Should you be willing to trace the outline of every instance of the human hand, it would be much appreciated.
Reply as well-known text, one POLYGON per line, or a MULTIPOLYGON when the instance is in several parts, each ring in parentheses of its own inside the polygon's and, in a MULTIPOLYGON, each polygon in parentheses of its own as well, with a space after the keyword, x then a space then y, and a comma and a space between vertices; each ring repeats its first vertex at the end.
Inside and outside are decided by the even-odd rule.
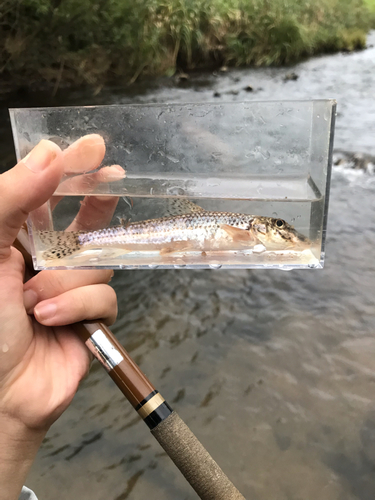
MULTIPOLYGON (((24 159, 19 162, 14 168, 0 176, 0 500, 17 498, 25 476, 44 435, 53 421, 57 419, 70 403, 82 378, 87 374, 90 359, 87 349, 75 335, 69 324, 86 319, 100 319, 110 325, 115 319, 117 310, 116 294, 107 284, 113 274, 107 270, 79 271, 43 271, 24 284, 24 262, 20 253, 11 246, 28 213, 45 203, 56 189, 63 175, 75 161, 81 163, 81 170, 89 171, 98 167, 104 156, 105 148, 103 139, 95 134, 83 138, 63 152, 53 142, 43 141, 24 159)), ((108 213, 109 221, 117 201, 95 198, 89 207, 83 203, 82 212, 76 219, 76 224, 85 225, 85 219, 96 210, 103 222, 103 213, 108 213)))

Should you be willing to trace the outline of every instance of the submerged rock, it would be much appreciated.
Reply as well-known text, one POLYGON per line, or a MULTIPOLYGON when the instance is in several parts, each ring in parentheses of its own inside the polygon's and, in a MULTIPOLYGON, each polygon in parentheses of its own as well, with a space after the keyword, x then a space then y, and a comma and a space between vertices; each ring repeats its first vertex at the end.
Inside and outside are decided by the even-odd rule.
POLYGON ((299 75, 294 72, 289 72, 291 73, 286 74, 284 78, 284 82, 290 81, 294 81, 298 80, 299 76, 299 75))
POLYGON ((373 175, 375 171, 375 157, 368 154, 362 153, 356 152, 358 153, 348 152, 339 150, 334 152, 333 157, 333 166, 336 167, 346 168, 356 170, 361 170, 365 172, 370 175, 373 175))
POLYGON ((244 87, 244 90, 247 92, 253 92, 254 88, 250 85, 246 85, 248 86, 244 87))
POLYGON ((175 76, 176 83, 185 82, 189 80, 189 75, 185 73, 181 72, 175 76))

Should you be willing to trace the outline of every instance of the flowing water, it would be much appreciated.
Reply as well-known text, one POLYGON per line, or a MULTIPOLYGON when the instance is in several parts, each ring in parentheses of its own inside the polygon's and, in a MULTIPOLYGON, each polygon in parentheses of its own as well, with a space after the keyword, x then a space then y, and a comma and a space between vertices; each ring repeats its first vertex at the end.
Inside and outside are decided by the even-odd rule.
MULTIPOLYGON (((164 396, 197 435, 248 500, 372 500, 375 496, 375 261, 375 177, 360 171, 334 169, 331 191, 325 269, 316 271, 232 270, 171 270, 119 271, 112 280, 118 295, 120 315, 113 331, 164 396)), ((194 500, 196 496, 100 366, 95 363, 90 375, 83 383, 70 408, 51 429, 39 453, 28 480, 40 499, 121 500, 129 499, 194 500)), ((132 97, 118 93, 103 95, 99 98, 107 102, 209 100, 215 91, 221 91, 226 100, 317 97, 337 97, 339 109, 335 142, 337 148, 375 154, 375 105, 373 99, 375 84, 375 48, 363 52, 312 59, 293 68, 300 76, 297 81, 283 82, 287 69, 243 70, 220 76, 200 76, 183 88, 176 86, 154 88, 132 97), (249 84, 262 89, 249 94, 235 92, 249 84)), ((59 103, 87 103, 95 99, 74 93, 60 97, 59 103)), ((34 104, 54 104, 41 96, 34 97, 34 104)), ((12 158, 4 140, 5 155, 9 164, 12 158)), ((11 104, 31 104, 19 98, 11 104)))

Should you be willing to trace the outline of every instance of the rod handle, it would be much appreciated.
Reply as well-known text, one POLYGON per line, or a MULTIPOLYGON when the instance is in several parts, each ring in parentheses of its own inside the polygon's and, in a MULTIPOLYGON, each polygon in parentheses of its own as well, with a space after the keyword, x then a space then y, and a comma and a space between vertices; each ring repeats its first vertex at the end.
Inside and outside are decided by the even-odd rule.
POLYGON ((243 496, 237 489, 188 427, 182 420, 174 410, 170 416, 165 419, 156 427, 151 432, 156 439, 172 460, 202 500, 246 500, 243 496))

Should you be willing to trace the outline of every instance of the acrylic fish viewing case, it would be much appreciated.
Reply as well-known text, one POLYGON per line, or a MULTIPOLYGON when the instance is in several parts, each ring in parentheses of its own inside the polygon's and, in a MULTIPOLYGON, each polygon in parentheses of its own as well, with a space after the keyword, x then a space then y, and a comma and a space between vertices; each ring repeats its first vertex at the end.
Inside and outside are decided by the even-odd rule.
POLYGON ((86 134, 98 134, 105 141, 105 157, 95 170, 85 171, 84 160, 73 168, 67 165, 65 174, 52 198, 42 207, 29 215, 28 227, 35 269, 110 268, 116 269, 193 268, 273 268, 287 270, 298 268, 323 268, 336 101, 328 100, 177 104, 111 105, 107 106, 12 109, 10 115, 18 161, 43 139, 51 139, 64 150, 86 134))

